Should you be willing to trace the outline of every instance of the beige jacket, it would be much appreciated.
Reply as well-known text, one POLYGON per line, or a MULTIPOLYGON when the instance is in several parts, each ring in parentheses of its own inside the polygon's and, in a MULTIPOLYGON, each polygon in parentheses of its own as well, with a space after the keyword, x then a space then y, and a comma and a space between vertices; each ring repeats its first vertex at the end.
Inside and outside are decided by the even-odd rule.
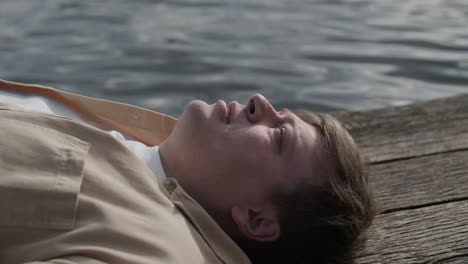
MULTIPOLYGON (((210 217, 200 205, 184 192, 175 179, 169 179, 158 185, 151 171, 123 145, 102 130, 76 122, 70 119, 47 114, 24 111, 8 105, 0 105, 0 264, 28 263, 93 264, 101 263, 120 264, 178 263, 182 264, 211 263, 250 263, 247 257, 210 217)), ((165 139, 175 125, 176 119, 152 111, 120 103, 86 97, 45 87, 13 83, 0 80, 0 89, 37 93, 49 96, 65 103, 89 121, 110 126, 149 145, 156 145, 165 139)))

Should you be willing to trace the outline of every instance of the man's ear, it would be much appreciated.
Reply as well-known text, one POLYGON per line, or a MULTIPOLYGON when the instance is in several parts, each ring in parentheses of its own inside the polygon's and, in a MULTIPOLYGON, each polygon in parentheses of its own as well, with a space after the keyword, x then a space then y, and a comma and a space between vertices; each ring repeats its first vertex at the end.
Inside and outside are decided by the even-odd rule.
POLYGON ((236 205, 231 208, 231 214, 232 218, 240 233, 245 237, 251 240, 262 242, 269 242, 274 241, 278 239, 280 235, 280 227, 278 219, 273 208, 269 207, 263 208, 250 208, 238 206, 236 205))

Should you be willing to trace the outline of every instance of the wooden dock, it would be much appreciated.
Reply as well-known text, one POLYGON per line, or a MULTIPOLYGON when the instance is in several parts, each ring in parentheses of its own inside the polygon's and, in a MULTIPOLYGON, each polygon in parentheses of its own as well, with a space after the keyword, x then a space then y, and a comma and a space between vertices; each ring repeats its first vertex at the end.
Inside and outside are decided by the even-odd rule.
POLYGON ((336 115, 345 125, 371 161, 371 182, 381 211, 370 230, 370 239, 367 253, 357 262, 363 264, 388 263, 419 264, 426 263, 455 264, 468 263, 468 95, 460 96, 404 106, 364 112, 336 113, 336 115))

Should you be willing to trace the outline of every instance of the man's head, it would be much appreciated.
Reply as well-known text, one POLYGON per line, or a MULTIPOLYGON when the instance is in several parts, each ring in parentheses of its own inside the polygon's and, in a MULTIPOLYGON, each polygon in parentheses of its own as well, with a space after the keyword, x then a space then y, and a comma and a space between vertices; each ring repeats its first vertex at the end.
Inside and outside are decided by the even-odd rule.
MULTIPOLYGON (((285 110, 277 112, 263 96, 255 94, 245 106, 234 102, 227 105, 222 100, 210 106, 201 101, 192 101, 181 116, 173 132, 160 148, 166 172, 177 179, 185 190, 204 207, 228 234, 239 243, 251 258, 259 259, 264 255, 271 256, 271 248, 280 246, 284 240, 290 245, 292 240, 299 241, 298 235, 306 230, 295 230, 295 226, 307 229, 317 228, 320 224, 309 221, 332 220, 328 208, 337 205, 340 213, 347 213, 341 206, 340 193, 335 192, 350 179, 341 179, 339 174, 348 173, 343 170, 337 153, 344 143, 346 155, 359 155, 352 140, 343 128, 333 119, 329 123, 333 125, 323 127, 324 121, 328 116, 315 115, 304 112, 295 113, 285 110), (261 253, 263 248, 268 254, 261 253), (308 219, 305 223, 302 219, 308 219)), ((321 226, 306 234, 328 241, 323 235, 341 235, 321 230, 321 226)), ((368 187, 366 178, 362 186, 349 186, 353 188, 368 187)), ((362 163, 359 157, 349 162, 362 163)), ((363 172, 361 176, 354 175, 345 177, 365 177, 363 172)), ((284 251, 286 246, 282 244, 280 251, 284 251)))

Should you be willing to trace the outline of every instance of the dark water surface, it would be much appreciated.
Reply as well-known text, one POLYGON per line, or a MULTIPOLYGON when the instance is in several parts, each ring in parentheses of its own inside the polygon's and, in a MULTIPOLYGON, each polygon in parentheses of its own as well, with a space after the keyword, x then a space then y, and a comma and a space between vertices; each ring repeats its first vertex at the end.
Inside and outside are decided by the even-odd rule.
POLYGON ((238 0, 184 1, 112 0, 87 1, 77 0, 0 0, 0 79, 46 85, 87 95, 126 102, 176 115, 180 114, 187 102, 196 98, 213 102, 219 98, 244 102, 253 93, 260 92, 267 96, 277 107, 302 108, 324 111, 369 109, 447 96, 467 92, 468 76, 468 0, 264 0, 256 1, 238 0))

